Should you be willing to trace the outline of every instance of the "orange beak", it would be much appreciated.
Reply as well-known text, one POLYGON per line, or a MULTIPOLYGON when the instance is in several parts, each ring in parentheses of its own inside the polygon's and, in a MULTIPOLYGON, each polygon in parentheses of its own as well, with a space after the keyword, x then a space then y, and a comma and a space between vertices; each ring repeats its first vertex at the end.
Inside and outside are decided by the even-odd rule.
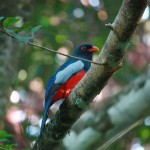
POLYGON ((95 52, 99 51, 99 48, 95 46, 93 46, 90 50, 89 48, 89 52, 95 52))

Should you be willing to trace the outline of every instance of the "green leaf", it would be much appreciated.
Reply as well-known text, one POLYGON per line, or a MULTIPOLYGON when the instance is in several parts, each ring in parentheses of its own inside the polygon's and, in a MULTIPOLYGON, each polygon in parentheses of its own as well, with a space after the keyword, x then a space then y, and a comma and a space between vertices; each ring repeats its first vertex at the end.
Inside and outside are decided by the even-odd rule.
POLYGON ((1 148, 0 146, 0 150, 14 150, 15 146, 16 147, 18 146, 15 144, 4 144, 4 146, 3 144, 1 148))
POLYGON ((13 137, 13 135, 6 132, 7 131, 2 130, 1 132, 0 130, 0 139, 4 139, 8 138, 13 137))
POLYGON ((34 33, 38 31, 42 26, 40 25, 36 26, 35 27, 31 29, 31 33, 34 33))
POLYGON ((13 30, 17 33, 22 32, 20 31, 25 31, 29 32, 33 27, 33 26, 32 22, 26 22, 20 27, 14 27, 13 30))
POLYGON ((4 19, 4 17, 2 15, 0 18, 0 21, 4 19))
POLYGON ((6 28, 7 28, 13 24, 19 21, 21 19, 19 18, 9 17, 5 19, 3 23, 3 27, 6 28))
POLYGON ((4 28, 4 29, 7 33, 11 35, 18 41, 24 42, 25 44, 29 44, 28 43, 32 38, 33 37, 27 36, 19 35, 14 32, 13 30, 7 29, 4 28))
POLYGON ((25 43, 23 44, 29 44, 27 43, 31 40, 29 39, 33 39, 29 36, 21 36, 17 35, 15 36, 16 40, 23 42, 25 43))

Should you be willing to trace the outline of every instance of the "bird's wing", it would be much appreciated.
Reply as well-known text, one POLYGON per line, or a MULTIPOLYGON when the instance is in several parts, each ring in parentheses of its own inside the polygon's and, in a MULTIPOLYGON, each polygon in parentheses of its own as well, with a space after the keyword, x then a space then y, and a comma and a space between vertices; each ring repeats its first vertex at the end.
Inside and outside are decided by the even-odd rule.
POLYGON ((63 70, 58 72, 56 75, 55 82, 53 83, 58 84, 62 84, 66 82, 70 77, 83 69, 84 65, 84 63, 83 62, 79 60, 80 61, 77 61, 69 65, 64 69, 63 70))
POLYGON ((71 64, 67 62, 67 66, 65 63, 63 68, 62 66, 61 70, 59 70, 59 68, 55 75, 51 77, 46 88, 45 102, 44 107, 43 120, 42 118, 41 132, 41 134, 44 128, 45 124, 45 123, 47 119, 47 114, 52 101, 53 97, 62 84, 66 83, 69 78, 73 75, 80 71, 84 68, 84 64, 81 60, 77 60, 79 61, 76 61, 72 63, 71 64))
POLYGON ((80 61, 76 61, 70 64, 69 63, 66 65, 64 65, 63 69, 59 70, 59 68, 55 75, 51 77, 46 88, 45 101, 45 105, 48 100, 49 102, 50 96, 51 95, 53 95, 59 88, 62 84, 66 83, 69 78, 73 75, 80 71, 84 68, 84 64, 83 62, 79 60, 80 61))

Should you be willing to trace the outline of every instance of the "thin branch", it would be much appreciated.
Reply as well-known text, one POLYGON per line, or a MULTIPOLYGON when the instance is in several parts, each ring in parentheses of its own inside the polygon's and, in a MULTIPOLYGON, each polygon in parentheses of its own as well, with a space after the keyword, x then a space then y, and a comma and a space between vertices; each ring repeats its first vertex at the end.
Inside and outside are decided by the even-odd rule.
POLYGON ((110 23, 106 24, 104 25, 113 31, 114 29, 113 25, 110 23))
MULTIPOLYGON (((26 44, 39 48, 49 51, 50 51, 54 53, 56 53, 70 58, 84 61, 98 65, 106 65, 104 63, 100 63, 92 61, 82 58, 81 58, 74 56, 62 53, 49 48, 39 45, 35 44, 31 42, 29 42, 26 44)), ((14 39, 17 39, 15 37, 10 34, 6 32, 2 29, 0 29, 0 32, 14 39)))
POLYGON ((127 128, 126 128, 119 133, 117 134, 105 143, 96 150, 103 150, 109 147, 109 146, 120 138, 127 133, 135 128, 143 123, 143 119, 142 119, 138 120, 138 121, 134 123, 130 126, 127 128))

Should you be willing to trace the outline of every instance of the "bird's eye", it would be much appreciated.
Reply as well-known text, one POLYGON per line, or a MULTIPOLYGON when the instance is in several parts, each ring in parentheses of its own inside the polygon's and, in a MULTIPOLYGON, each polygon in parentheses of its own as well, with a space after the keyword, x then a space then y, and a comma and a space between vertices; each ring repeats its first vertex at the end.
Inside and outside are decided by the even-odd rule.
POLYGON ((82 50, 86 50, 86 46, 82 46, 81 49, 82 50))

